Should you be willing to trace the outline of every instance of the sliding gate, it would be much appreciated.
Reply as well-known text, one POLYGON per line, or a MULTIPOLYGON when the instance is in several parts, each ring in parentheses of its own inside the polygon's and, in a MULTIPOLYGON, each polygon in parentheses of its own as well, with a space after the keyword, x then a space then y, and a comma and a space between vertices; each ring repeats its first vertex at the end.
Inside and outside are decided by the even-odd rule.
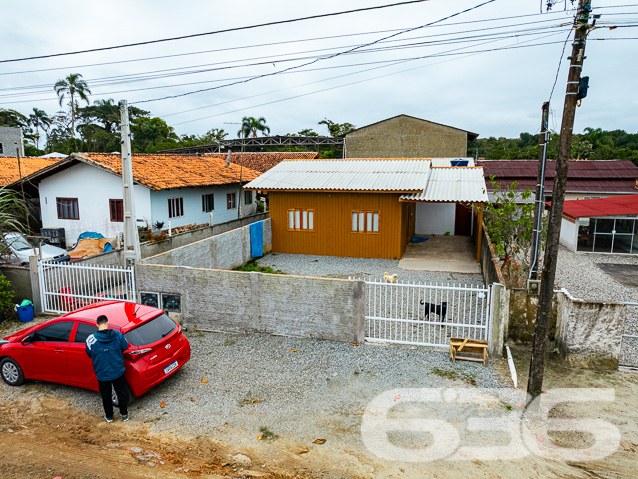
POLYGON ((365 321, 366 340, 371 341, 448 347, 451 337, 489 340, 491 324, 491 288, 477 285, 457 285, 429 283, 389 283, 381 281, 366 280, 367 298, 365 321))
POLYGON ((108 266, 82 265, 67 263, 52 263, 44 261, 38 261, 38 272, 41 302, 43 311, 62 313, 68 312, 101 301, 114 299, 135 302, 136 298, 134 272, 133 268, 123 268, 119 266, 108 266))

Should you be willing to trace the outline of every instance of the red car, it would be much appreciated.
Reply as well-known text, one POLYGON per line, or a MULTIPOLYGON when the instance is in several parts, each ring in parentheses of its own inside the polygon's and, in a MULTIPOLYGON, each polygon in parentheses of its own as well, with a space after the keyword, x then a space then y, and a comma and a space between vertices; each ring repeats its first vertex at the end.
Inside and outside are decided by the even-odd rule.
MULTIPOLYGON (((44 380, 99 391, 98 384, 92 365, 92 361, 85 352, 85 342, 88 336, 97 331, 96 320, 99 315, 105 314, 109 320, 109 327, 119 330, 130 344, 125 353, 126 379, 131 399, 144 393, 176 372, 190 359, 191 352, 189 342, 178 325, 161 310, 153 307, 127 302, 109 301, 94 304, 12 334, 0 341, 0 373, 7 384, 18 387, 25 379, 44 380)), ((115 404, 118 398, 113 394, 115 404)))

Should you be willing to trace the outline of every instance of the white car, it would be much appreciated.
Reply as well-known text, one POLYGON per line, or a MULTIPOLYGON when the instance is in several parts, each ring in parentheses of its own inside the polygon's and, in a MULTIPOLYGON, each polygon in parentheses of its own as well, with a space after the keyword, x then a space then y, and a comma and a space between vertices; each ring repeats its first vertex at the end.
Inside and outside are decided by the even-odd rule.
MULTIPOLYGON (((4 234, 4 241, 8 246, 9 250, 2 256, 7 256, 10 263, 20 265, 25 265, 29 263, 29 257, 38 254, 40 248, 32 246, 20 233, 14 232, 4 234)), ((42 245, 42 259, 55 261, 56 262, 66 261, 70 258, 67 251, 61 248, 44 243, 42 245)))

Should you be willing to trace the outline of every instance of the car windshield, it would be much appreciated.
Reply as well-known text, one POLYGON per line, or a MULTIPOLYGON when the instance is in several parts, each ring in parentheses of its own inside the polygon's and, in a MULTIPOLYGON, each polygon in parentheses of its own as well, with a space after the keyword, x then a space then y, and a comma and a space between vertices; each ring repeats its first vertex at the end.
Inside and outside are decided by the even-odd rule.
POLYGON ((176 327, 176 323, 165 314, 163 314, 149 321, 130 331, 124 335, 125 339, 131 344, 135 346, 144 346, 155 342, 165 337, 174 331, 176 327))
POLYGON ((15 233, 5 234, 5 239, 8 245, 14 249, 18 251, 22 251, 27 250, 33 248, 24 237, 19 234, 15 233))

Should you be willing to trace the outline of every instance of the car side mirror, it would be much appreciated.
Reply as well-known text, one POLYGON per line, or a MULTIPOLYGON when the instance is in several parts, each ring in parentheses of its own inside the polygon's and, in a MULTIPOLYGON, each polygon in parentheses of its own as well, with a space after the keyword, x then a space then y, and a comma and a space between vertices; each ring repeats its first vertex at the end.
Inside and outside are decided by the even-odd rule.
POLYGON ((32 333, 23 338, 22 343, 27 344, 27 343, 31 343, 34 337, 34 334, 32 333))

